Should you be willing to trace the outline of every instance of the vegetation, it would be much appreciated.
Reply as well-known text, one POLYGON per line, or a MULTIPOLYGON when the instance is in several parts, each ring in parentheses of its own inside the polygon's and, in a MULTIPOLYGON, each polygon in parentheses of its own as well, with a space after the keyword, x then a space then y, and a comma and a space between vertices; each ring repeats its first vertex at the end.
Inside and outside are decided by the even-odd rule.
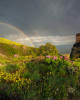
POLYGON ((0 38, 0 46, 1 50, 0 48, 0 53, 3 54, 3 55, 8 57, 12 57, 16 54, 19 56, 29 56, 29 55, 33 56, 46 55, 50 54, 51 55, 56 55, 57 53, 57 51, 55 46, 49 43, 46 43, 46 45, 43 45, 38 48, 32 47, 27 46, 19 44, 15 42, 2 38, 0 38))
POLYGON ((7 39, 3 38, 0 37, 0 43, 4 43, 9 44, 21 45, 21 44, 11 41, 7 39))
POLYGON ((80 79, 79 81, 80 75, 80 59, 77 59, 72 65, 70 60, 67 55, 61 56, 53 56, 47 55, 47 56, 42 59, 43 58, 34 58, 34 59, 30 57, 28 60, 28 57, 21 58, 21 60, 18 58, 13 59, 9 64, 4 64, 4 65, 0 67, 0 99, 3 100, 5 97, 6 99, 7 100, 15 100, 13 99, 20 100, 26 100, 30 99, 35 100, 35 98, 38 100, 48 100, 48 98, 52 97, 56 100, 63 100, 67 98, 75 98, 72 100, 79 100, 80 94, 80 79), (17 60, 17 64, 16 62, 17 60), (13 63, 14 62, 16 63, 13 63))
POLYGON ((0 100, 48 100, 51 98, 53 98, 55 100, 64 100, 68 99, 75 100, 79 100, 80 96, 80 59, 76 59, 74 62, 70 60, 69 55, 58 55, 57 51, 55 46, 49 43, 48 43, 45 45, 43 45, 38 48, 29 47, 22 45, 14 45, 2 43, 1 44, 2 53, 7 56, 0 56, 0 100), (11 49, 11 53, 10 51, 11 49), (5 52, 6 50, 6 54, 5 52))

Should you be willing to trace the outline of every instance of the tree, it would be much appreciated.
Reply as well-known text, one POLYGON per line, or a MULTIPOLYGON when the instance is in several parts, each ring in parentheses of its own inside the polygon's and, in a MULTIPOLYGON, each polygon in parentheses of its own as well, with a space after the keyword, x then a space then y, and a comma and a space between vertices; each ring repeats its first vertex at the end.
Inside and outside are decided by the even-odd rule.
POLYGON ((45 55, 43 56, 48 55, 56 55, 58 52, 56 48, 56 46, 55 46, 50 43, 46 43, 45 45, 41 45, 39 48, 39 55, 45 55))

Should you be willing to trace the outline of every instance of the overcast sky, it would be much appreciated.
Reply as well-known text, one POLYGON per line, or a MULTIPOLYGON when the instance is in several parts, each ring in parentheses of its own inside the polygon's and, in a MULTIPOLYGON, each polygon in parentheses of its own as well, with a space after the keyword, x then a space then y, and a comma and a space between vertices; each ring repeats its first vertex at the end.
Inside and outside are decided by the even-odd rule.
POLYGON ((45 44, 43 43, 49 42, 53 43, 55 45, 66 45, 73 44, 75 41, 75 34, 79 32, 80 32, 80 0, 0 0, 0 37, 4 37, 14 41, 29 45, 28 41, 32 41, 32 42, 35 46, 38 45, 45 44))

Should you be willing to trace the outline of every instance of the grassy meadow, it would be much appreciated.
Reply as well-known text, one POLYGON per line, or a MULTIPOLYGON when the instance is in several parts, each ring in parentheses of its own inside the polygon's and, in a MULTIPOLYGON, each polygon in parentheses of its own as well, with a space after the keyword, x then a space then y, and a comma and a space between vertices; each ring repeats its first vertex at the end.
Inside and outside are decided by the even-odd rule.
POLYGON ((74 61, 70 59, 69 54, 63 54, 65 55, 58 54, 58 52, 55 46, 49 43, 44 44, 46 45, 42 45, 38 48, 30 47, 15 43, 5 39, 1 38, 0 39, 0 100, 79 100, 80 98, 80 58, 74 60, 74 61), (4 40, 1 40, 2 39, 4 40))

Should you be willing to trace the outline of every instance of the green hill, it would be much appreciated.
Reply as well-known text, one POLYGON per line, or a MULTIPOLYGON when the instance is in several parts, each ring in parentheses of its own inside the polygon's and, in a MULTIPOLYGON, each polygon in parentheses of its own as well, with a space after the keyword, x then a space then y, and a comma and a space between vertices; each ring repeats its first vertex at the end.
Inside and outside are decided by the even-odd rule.
POLYGON ((36 51, 34 49, 36 48, 32 47, 31 47, 20 44, 9 40, 4 38, 0 38, 0 53, 1 57, 3 54, 3 56, 12 57, 16 54, 21 56, 22 54, 22 56, 26 55, 30 55, 34 52, 32 51, 36 51))
POLYGON ((17 46, 21 45, 21 44, 11 41, 7 39, 3 38, 0 37, 0 43, 12 44, 19 45, 17 46))
POLYGON ((43 55, 43 56, 50 55, 56 55, 57 54, 57 50, 55 46, 49 43, 44 44, 46 45, 41 45, 39 48, 26 46, 15 42, 9 40, 4 38, 0 38, 0 56, 13 57, 14 57, 15 53, 16 54, 19 56, 29 56, 30 55, 34 57, 34 56, 38 56, 43 55))

